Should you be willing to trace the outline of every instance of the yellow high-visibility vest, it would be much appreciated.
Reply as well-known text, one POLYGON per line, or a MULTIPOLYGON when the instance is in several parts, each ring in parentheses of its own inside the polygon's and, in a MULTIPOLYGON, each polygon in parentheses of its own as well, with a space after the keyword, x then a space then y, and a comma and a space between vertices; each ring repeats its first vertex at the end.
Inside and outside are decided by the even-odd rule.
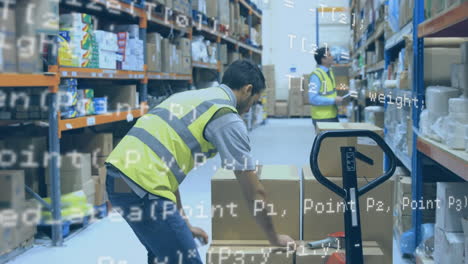
MULTIPOLYGON (((319 79, 321 83, 319 95, 329 98, 336 98, 337 95, 336 88, 335 78, 332 70, 330 68, 330 77, 322 68, 318 68, 313 71, 311 75, 315 74, 319 79)), ((317 120, 322 119, 329 119, 337 117, 337 108, 335 104, 334 105, 320 106, 311 105, 311 114, 312 118, 317 120)))
POLYGON ((205 139, 203 134, 206 126, 210 120, 220 109, 227 108, 237 114, 236 108, 232 106, 229 96, 226 91, 219 87, 184 92, 173 95, 141 117, 135 125, 113 150, 106 161, 114 166, 142 188, 152 194, 167 198, 177 203, 175 192, 180 184, 195 164, 203 163, 203 161, 216 155, 217 151, 213 145, 205 139))

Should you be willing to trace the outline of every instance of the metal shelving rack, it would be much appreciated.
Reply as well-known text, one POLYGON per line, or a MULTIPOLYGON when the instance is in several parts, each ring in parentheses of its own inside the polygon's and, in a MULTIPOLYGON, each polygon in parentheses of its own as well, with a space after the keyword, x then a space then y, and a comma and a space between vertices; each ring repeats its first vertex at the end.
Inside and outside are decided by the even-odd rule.
MULTIPOLYGON (((147 72, 146 49, 144 47, 145 57, 144 71, 130 71, 86 68, 64 67, 54 65, 49 67, 48 72, 39 74, 0 73, 0 87, 48 87, 49 92, 48 101, 49 112, 48 121, 49 125, 48 134, 49 142, 48 151, 55 154, 51 156, 49 169, 51 190, 51 204, 48 203, 26 186, 26 190, 46 208, 52 212, 53 223, 52 228, 52 246, 59 246, 63 245, 61 207, 60 200, 61 196, 60 189, 60 172, 57 162, 60 151, 60 140, 62 132, 87 127, 116 122, 125 120, 130 121, 143 115, 148 111, 147 98, 149 80, 184 81, 192 83, 193 75, 169 73, 147 72), (124 113, 108 113, 100 115, 87 116, 69 119, 61 119, 58 105, 53 103, 57 98, 61 78, 124 80, 138 81, 138 89, 140 98, 140 107, 124 113)), ((146 43, 146 36, 148 29, 148 23, 163 28, 182 32, 192 39, 192 26, 185 28, 180 27, 173 21, 168 21, 154 15, 149 16, 144 9, 119 1, 119 10, 128 15, 136 17, 139 21, 141 39, 146 43)), ((203 32, 215 37, 220 44, 222 39, 234 45, 237 52, 241 48, 248 52, 251 58, 254 53, 261 56, 262 50, 248 45, 225 34, 202 27, 203 32)), ((219 77, 220 63, 212 64, 193 62, 192 69, 201 68, 216 70, 219 77)), ((236 0, 236 4, 241 4, 249 10, 249 26, 251 26, 252 14, 261 19, 261 15, 244 0, 236 0)), ((0 120, 0 126, 24 122, 29 120, 0 120)), ((108 6, 108 1, 115 5, 115 0, 95 0, 96 4, 108 6)), ((51 64, 57 64, 56 60, 51 64)))
MULTIPOLYGON (((424 83, 424 38, 429 37, 468 37, 468 32, 466 29, 468 26, 468 2, 464 2, 450 9, 445 11, 426 21, 424 15, 424 0, 416 0, 415 5, 413 21, 414 56, 413 73, 413 95, 419 100, 423 99, 425 90, 424 83)), ((414 130, 413 136, 412 177, 412 199, 416 200, 420 200, 423 194, 422 189, 424 181, 423 174, 423 160, 427 158, 432 160, 441 167, 445 168, 466 181, 468 180, 468 155, 461 151, 455 151, 450 149, 444 145, 418 135, 416 130, 414 130)), ((422 211, 415 209, 413 213, 412 223, 415 230, 414 245, 416 247, 421 242, 421 237, 422 211)), ((412 115, 414 128, 419 130, 419 120, 421 109, 416 108, 412 115)))

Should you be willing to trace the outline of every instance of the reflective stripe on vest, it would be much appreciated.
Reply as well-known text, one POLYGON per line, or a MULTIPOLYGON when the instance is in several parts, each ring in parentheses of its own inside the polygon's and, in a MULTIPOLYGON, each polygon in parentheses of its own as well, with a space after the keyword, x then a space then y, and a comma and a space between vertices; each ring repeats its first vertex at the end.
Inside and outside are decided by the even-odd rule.
POLYGON ((127 135, 136 137, 145 144, 158 156, 165 161, 165 163, 176 178, 179 183, 183 181, 186 176, 182 170, 177 163, 174 156, 170 152, 161 142, 150 134, 150 133, 143 129, 138 127, 133 127, 128 133, 127 135))

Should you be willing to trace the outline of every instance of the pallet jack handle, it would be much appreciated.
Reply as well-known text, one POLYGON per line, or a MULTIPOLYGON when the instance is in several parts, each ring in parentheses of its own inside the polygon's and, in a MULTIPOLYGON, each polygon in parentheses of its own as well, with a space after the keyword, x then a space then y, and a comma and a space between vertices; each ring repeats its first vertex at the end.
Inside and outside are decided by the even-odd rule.
POLYGON ((315 138, 310 156, 310 163, 311 169, 314 175, 319 182, 326 187, 344 199, 346 196, 346 191, 325 177, 323 175, 320 171, 318 161, 318 157, 322 141, 327 138, 354 137, 367 137, 373 139, 388 157, 390 162, 389 169, 382 175, 373 180, 366 185, 358 189, 357 196, 358 197, 368 192, 387 180, 393 175, 396 168, 397 160, 393 152, 383 139, 377 133, 367 130, 340 130, 338 131, 325 131, 318 134, 315 138))

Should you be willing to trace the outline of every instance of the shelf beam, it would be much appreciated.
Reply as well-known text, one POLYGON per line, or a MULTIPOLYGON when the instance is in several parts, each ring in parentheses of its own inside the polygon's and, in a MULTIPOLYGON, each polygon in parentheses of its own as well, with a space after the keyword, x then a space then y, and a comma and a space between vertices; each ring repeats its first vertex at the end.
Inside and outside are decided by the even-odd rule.
POLYGON ((438 15, 431 19, 426 21, 419 25, 418 30, 418 35, 420 38, 427 37, 468 37, 468 2, 465 1, 459 5, 452 8, 438 15))
POLYGON ((182 74, 168 73, 152 72, 148 72, 148 79, 151 80, 188 80, 186 81, 192 80, 192 75, 190 74, 182 74))
POLYGON ((48 87, 53 86, 57 84, 57 79, 55 73, 45 74, 28 74, 6 73, 2 73, 0 76, 0 87, 48 87))
POLYGON ((462 150, 450 150, 447 146, 424 137, 418 137, 417 144, 417 149, 422 153, 462 178, 468 182, 468 154, 462 150))
POLYGON ((88 68, 66 67, 60 67, 59 71, 61 78, 85 78, 108 79, 134 79, 141 80, 145 79, 145 71, 126 71, 122 70, 100 69, 88 68))
POLYGON ((211 69, 216 70, 218 69, 218 65, 217 64, 205 63, 206 62, 193 61, 192 64, 193 67, 196 68, 211 69))

